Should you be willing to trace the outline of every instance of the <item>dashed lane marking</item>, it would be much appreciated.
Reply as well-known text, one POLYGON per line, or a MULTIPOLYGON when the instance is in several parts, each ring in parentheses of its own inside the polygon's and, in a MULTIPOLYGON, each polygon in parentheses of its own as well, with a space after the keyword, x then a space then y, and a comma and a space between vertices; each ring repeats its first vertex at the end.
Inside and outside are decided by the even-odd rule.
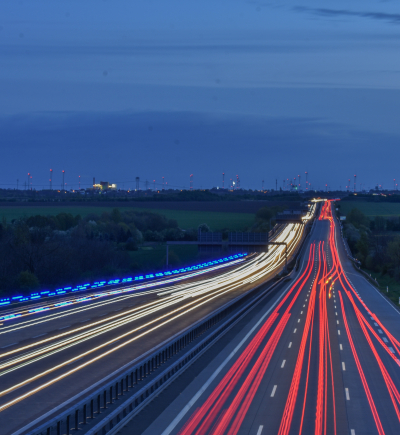
POLYGON ((13 345, 17 345, 19 343, 17 342, 13 343, 12 343, 5 346, 2 346, 1 349, 2 349, 13 346, 13 345))

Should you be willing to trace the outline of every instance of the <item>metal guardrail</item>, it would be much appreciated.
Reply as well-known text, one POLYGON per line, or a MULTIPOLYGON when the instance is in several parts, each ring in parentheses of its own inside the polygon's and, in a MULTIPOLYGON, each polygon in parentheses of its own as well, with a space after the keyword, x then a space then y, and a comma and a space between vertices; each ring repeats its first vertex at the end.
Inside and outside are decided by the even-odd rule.
POLYGON ((290 278, 285 276, 273 284, 264 292, 254 298, 254 292, 267 284, 262 283, 251 291, 239 297, 222 307, 176 336, 166 344, 161 344, 158 349, 141 361, 92 393, 82 400, 38 427, 28 432, 23 428, 15 432, 14 435, 24 434, 31 435, 70 435, 73 431, 80 430, 86 434, 106 434, 128 415, 139 410, 151 399, 154 394, 164 388, 208 347, 234 324, 239 317, 243 315, 256 304, 281 282, 290 278), (203 339, 199 339, 218 323, 228 317, 228 319, 203 339), (162 373, 152 379, 148 379, 154 372, 169 363, 162 373), (111 412, 110 408, 125 395, 126 399, 122 404, 111 412), (181 358, 175 356, 185 348, 189 349, 181 358), (248 299, 252 299, 245 306, 241 305, 248 299), (101 421, 95 422, 101 415, 101 421))
MULTIPOLYGON (((291 273, 298 269, 295 267, 290 274, 283 277, 271 285, 264 292, 254 297, 254 292, 269 283, 263 283, 246 293, 233 300, 167 341, 158 345, 157 349, 136 363, 133 360, 131 368, 125 370, 111 381, 96 390, 80 401, 36 428, 27 432, 24 428, 17 431, 13 435, 25 434, 30 435, 69 435, 74 431, 80 430, 87 435, 97 435, 112 434, 115 429, 126 423, 126 419, 136 413, 142 408, 157 394, 191 364, 210 346, 227 331, 256 304, 280 283, 290 278, 291 273), (110 409, 122 398, 126 399, 116 409, 110 409), (152 373, 166 367, 161 373, 153 378, 152 373), (212 331, 209 330, 224 319, 223 323, 212 331), (186 353, 179 358, 177 354, 187 348, 186 353), (209 333, 205 338, 201 338, 205 333, 209 333), (249 299, 248 304, 243 305, 249 299)), ((305 242, 312 228, 303 239, 293 254, 291 262, 297 262, 301 255, 305 242)))

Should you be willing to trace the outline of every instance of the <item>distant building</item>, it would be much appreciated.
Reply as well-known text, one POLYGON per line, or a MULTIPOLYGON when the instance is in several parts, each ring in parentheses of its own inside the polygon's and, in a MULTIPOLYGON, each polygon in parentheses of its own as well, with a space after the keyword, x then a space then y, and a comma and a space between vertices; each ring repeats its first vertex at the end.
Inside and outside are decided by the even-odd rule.
POLYGON ((93 187, 94 190, 99 190, 103 191, 108 190, 117 190, 117 185, 115 184, 111 184, 108 182, 101 181, 100 184, 94 184, 93 187))

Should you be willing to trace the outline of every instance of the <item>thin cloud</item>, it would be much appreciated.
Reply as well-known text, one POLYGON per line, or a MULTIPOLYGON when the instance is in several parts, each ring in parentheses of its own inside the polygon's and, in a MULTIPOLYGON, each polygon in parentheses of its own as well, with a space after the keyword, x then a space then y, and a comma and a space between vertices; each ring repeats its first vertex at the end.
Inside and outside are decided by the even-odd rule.
POLYGON ((396 24, 400 24, 400 14, 393 13, 373 12, 364 12, 347 10, 341 9, 342 10, 323 8, 310 8, 298 6, 293 9, 298 12, 309 13, 316 15, 327 17, 338 17, 347 16, 371 19, 390 22, 396 24))

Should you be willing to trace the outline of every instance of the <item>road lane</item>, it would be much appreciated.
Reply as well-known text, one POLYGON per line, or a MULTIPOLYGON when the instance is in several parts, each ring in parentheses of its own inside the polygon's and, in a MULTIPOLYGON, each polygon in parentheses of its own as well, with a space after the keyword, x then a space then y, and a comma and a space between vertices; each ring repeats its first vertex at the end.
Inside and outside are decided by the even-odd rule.
MULTIPOLYGON (((54 313, 40 313, 36 319, 43 322, 36 324, 37 320, 28 319, 27 328, 23 327, 26 319, 16 319, 8 322, 6 328, 0 329, 0 334, 4 348, 0 350, 0 377, 1 381, 0 402, 0 417, 7 422, 2 428, 9 433, 31 421, 65 400, 88 388, 102 379, 192 323, 263 282, 284 266, 283 246, 277 246, 268 253, 252 256, 248 261, 228 270, 197 281, 177 284, 161 288, 142 297, 135 295, 120 295, 105 302, 94 301, 100 305, 95 309, 83 311, 80 307, 76 313, 58 318, 54 313)), ((295 251, 302 236, 303 228, 299 225, 290 225, 277 236, 288 242, 289 255, 295 251)), ((64 307, 57 312, 63 315, 76 308, 64 307)))
MULTIPOLYGON (((257 433, 262 426, 262 434, 316 433, 339 434, 346 433, 357 434, 398 433, 400 428, 400 367, 397 329, 390 330, 392 317, 398 313, 374 290, 365 285, 357 289, 346 276, 349 272, 341 242, 335 235, 336 222, 331 213, 331 204, 327 202, 311 237, 308 261, 295 278, 295 282, 280 295, 284 303, 270 301, 246 326, 247 331, 252 324, 258 326, 241 346, 241 350, 214 376, 216 363, 212 360, 189 386, 179 386, 179 380, 172 389, 180 389, 180 396, 151 423, 143 433, 184 434, 228 433, 233 434, 257 433), (196 386, 203 379, 213 379, 209 386, 196 391, 196 386), (365 302, 369 297, 376 305, 370 306, 365 302)), ((236 331, 236 335, 230 336, 231 341, 215 360, 222 361, 232 347, 243 340, 243 331, 236 331)), ((128 424, 121 434, 129 433, 132 426, 128 424)), ((352 282, 362 283, 358 276, 352 282)), ((140 418, 140 413, 132 424, 140 418)))

